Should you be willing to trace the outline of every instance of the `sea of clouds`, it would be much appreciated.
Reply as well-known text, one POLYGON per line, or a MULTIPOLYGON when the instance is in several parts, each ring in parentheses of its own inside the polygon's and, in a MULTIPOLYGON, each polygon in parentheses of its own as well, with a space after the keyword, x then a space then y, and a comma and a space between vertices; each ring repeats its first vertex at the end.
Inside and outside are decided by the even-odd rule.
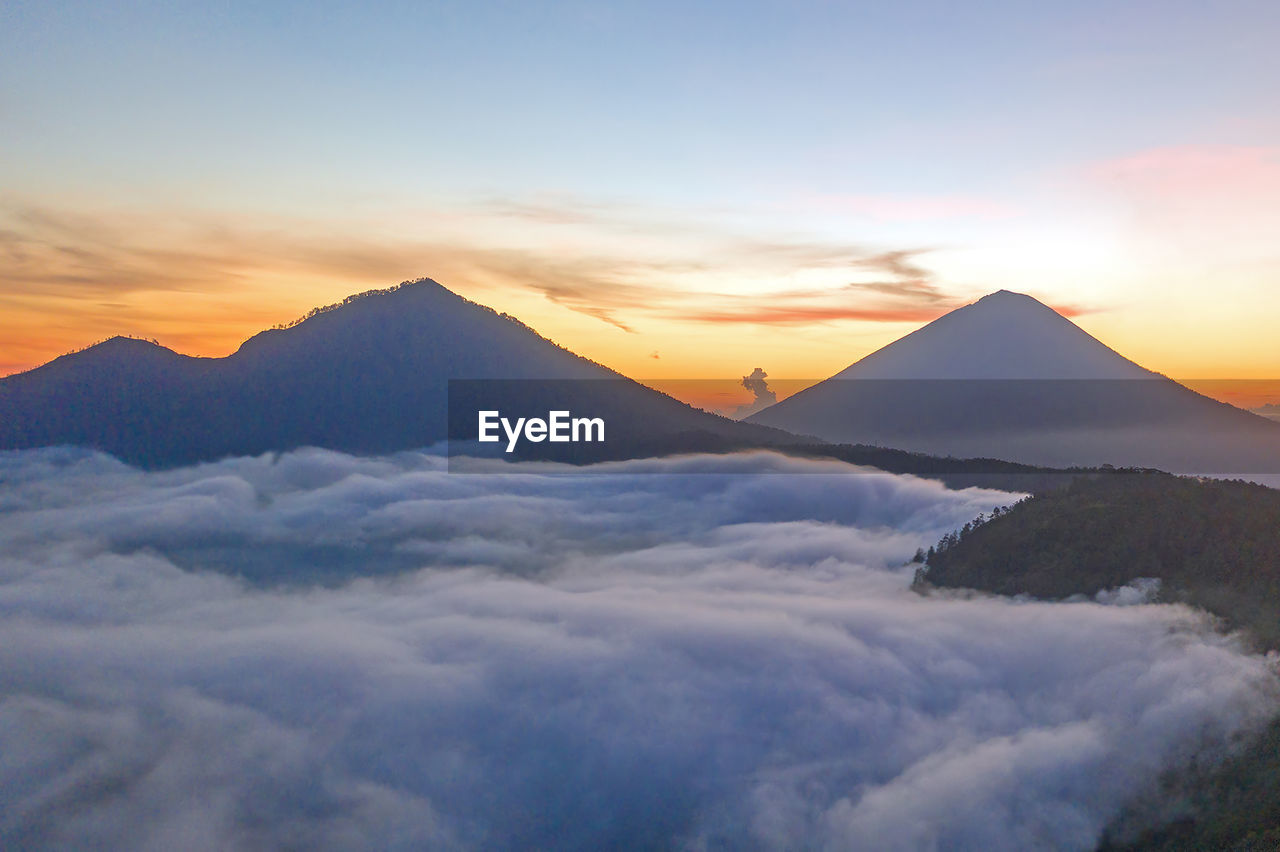
POLYGON ((590 473, 447 474, 443 458, 419 452, 375 459, 311 450, 146 474, 85 450, 0 453, 0 845, 6 848, 259 849, 797 848, 939 850, 1089 849, 1124 812, 1151 814, 1162 773, 1224 754, 1275 711, 1277 687, 1272 661, 1248 654, 1191 610, 1118 594, 1119 606, 1089 601, 1056 604, 912 593, 910 555, 966 521, 1017 496, 885 474, 853 474, 847 465, 763 455, 614 463, 590 473))

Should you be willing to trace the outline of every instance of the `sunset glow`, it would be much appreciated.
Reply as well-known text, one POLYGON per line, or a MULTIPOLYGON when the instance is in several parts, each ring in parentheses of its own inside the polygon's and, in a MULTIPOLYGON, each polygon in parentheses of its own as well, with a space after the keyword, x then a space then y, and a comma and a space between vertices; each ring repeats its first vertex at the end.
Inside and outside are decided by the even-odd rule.
POLYGON ((1266 33, 1275 7, 1243 3, 1208 12, 1189 6, 1146 17, 1112 8, 987 12, 960 20, 943 4, 874 13, 876 41, 863 40, 860 13, 822 4, 760 4, 748 10, 674 14, 674 9, 494 6, 487 16, 403 10, 373 26, 356 7, 274 8, 237 18, 186 7, 25 7, 10 13, 0 60, 6 112, 0 202, 0 374, 16 373, 114 334, 147 337, 186 354, 225 356, 252 334, 353 293, 423 276, 518 318, 559 343, 631 376, 654 380, 734 378, 762 365, 772 376, 818 380, 953 308, 1004 287, 1048 302, 1109 345, 1162 374, 1193 379, 1271 379, 1280 375, 1274 320, 1279 313, 1280 133, 1273 101, 1278 69, 1266 33), (772 54, 768 74, 746 57, 772 54), (524 40, 536 30, 545 54, 524 40), (910 52, 894 34, 918 40, 910 52))
POLYGON ((1280 7, 1276 0, 1015 2, 771 0, 462 0, 203 3, 186 0, 6 0, 0 7, 0 850, 898 850, 902 852, 1145 852, 1280 849, 1280 7))

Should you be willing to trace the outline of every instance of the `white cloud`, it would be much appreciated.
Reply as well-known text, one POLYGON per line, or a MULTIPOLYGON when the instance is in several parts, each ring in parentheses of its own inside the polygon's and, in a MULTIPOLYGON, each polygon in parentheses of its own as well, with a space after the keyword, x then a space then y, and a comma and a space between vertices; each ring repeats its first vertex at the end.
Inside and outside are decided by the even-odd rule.
POLYGON ((841 463, 710 457, 610 464, 591 474, 446 475, 442 458, 416 454, 369 460, 316 450, 146 474, 86 452, 0 453, 0 826, 3 844, 205 849, 236 847, 379 848, 597 848, 614 843, 683 847, 975 849, 1089 848, 1127 801, 1199 751, 1212 755, 1270 714, 1276 685, 1267 660, 1248 655, 1183 607, 1035 603, 912 594, 902 562, 918 547, 1011 496, 884 474, 851 475, 841 463), (255 585, 201 568, 211 566, 253 574, 255 585))

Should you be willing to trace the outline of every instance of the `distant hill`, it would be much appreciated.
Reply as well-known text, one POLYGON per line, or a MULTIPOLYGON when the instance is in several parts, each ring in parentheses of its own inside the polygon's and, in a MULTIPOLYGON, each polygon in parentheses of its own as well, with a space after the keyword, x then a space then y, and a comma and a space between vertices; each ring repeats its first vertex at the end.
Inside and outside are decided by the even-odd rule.
MULTIPOLYGON (((263 331, 226 358, 192 358, 146 341, 116 338, 0 381, 0 450, 71 444, 96 448, 142 466, 161 467, 304 446, 317 446, 358 453, 381 453, 431 445, 449 436, 449 380, 513 380, 520 393, 510 406, 541 411, 568 405, 583 414, 606 415, 611 428, 605 445, 524 444, 524 453, 578 460, 645 454, 655 448, 697 450, 794 443, 795 437, 771 428, 740 423, 690 407, 556 345, 513 318, 464 299, 429 279, 350 297, 342 303, 317 310, 292 327, 263 331)), ((455 417, 454 429, 474 428, 473 414, 455 417)))
POLYGON ((855 363, 839 373, 749 417, 748 422, 816 436, 830 442, 871 444, 945 456, 998 458, 1053 467, 1112 464, 1193 473, 1263 474, 1280 472, 1280 424, 1201 395, 1121 356, 1045 305, 1026 295, 1001 291, 948 314, 855 363))
MULTIPOLYGON (((969 588, 995 593, 1057 599, 1115 589, 1141 577, 1161 580, 1157 600, 1191 604, 1217 615, 1231 628, 1244 629, 1262 650, 1280 649, 1280 491, 1238 481, 1199 480, 1152 473, 1114 473, 1073 479, 1065 488, 1047 491, 947 537, 927 555, 927 563, 919 570, 917 587, 969 588)), ((1219 767, 1168 782, 1189 807, 1186 818, 1130 841, 1104 843, 1101 849, 1110 852, 1181 852, 1210 849, 1253 852, 1280 848, 1280 723, 1278 719, 1248 748, 1219 767)))
POLYGON ((1120 587, 1139 577, 1161 579, 1160 600, 1186 602, 1216 614, 1234 627, 1248 629, 1266 648, 1280 648, 1280 490, 1242 481, 1204 480, 1152 472, 1118 473, 1075 478, 1060 489, 1047 490, 1016 505, 1011 510, 961 532, 953 541, 943 541, 928 558, 920 579, 935 586, 972 588, 1001 594, 1056 599, 1120 587))

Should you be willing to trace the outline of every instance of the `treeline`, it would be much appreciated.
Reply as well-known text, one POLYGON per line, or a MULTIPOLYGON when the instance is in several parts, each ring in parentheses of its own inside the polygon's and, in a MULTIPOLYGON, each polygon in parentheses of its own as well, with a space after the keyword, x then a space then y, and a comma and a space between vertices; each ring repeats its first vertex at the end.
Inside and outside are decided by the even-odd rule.
MULTIPOLYGON (((439 283, 428 277, 422 277, 417 279, 407 280, 385 288, 376 288, 347 296, 342 301, 312 308, 305 314, 291 321, 274 325, 270 328, 277 331, 289 329, 317 316, 345 307, 372 297, 389 295, 406 288, 419 287, 443 287, 439 283)), ((511 314, 497 311, 489 306, 474 302, 461 296, 456 296, 469 305, 505 320, 520 328, 529 332, 558 349, 573 355, 604 369, 609 369, 603 365, 579 355, 556 342, 545 337, 511 314)))
MULTIPOLYGON (((989 521, 994 521, 1011 510, 1011 506, 999 506, 994 508, 989 516, 982 512, 973 520, 965 523, 959 530, 952 531, 943 536, 937 544, 929 547, 927 551, 918 549, 912 562, 921 563, 927 566, 938 562, 941 554, 947 553, 969 539, 974 532, 989 521)), ((917 583, 925 582, 928 568, 918 569, 916 579, 917 583)))
POLYGON ((1078 477, 1098 475, 1102 468, 1051 468, 987 458, 958 458, 862 444, 797 443, 776 448, 790 455, 809 458, 830 458, 891 473, 912 475, 937 480, 954 489, 977 487, 1021 493, 1041 493, 1062 488, 1078 477))
POLYGON ((67 351, 61 357, 78 354, 118 338, 128 340, 132 340, 149 343, 157 346, 161 345, 156 338, 150 338, 129 334, 122 334, 103 338, 81 347, 67 351))
MULTIPOLYGON (((277 324, 271 327, 276 330, 283 330, 294 327, 314 317, 346 306, 373 296, 379 296, 392 294, 404 288, 429 285, 438 286, 431 278, 422 278, 404 281, 386 288, 377 288, 349 295, 339 302, 312 308, 304 315, 288 322, 277 324)), ((496 313, 490 308, 485 308, 491 312, 496 313)))

